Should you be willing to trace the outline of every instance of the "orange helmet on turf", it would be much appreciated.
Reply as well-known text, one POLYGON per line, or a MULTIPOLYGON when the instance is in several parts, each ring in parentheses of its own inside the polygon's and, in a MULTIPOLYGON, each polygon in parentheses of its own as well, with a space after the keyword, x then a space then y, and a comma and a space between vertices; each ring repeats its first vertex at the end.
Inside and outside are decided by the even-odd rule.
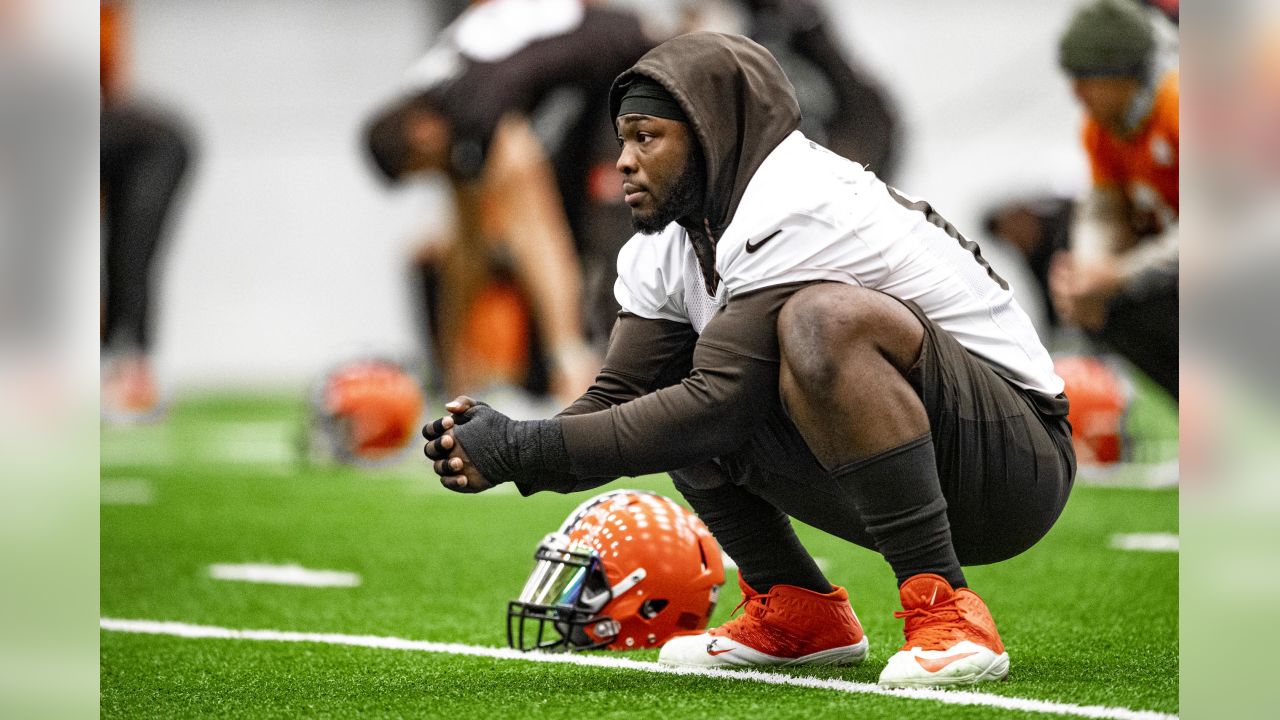
POLYGON ((1070 403, 1069 418, 1072 428, 1072 441, 1081 464, 1101 465, 1118 463, 1125 458, 1126 441, 1124 426, 1132 392, 1130 383, 1115 367, 1095 356, 1062 356, 1054 359, 1055 370, 1065 383, 1065 391, 1070 403))
POLYGON ((527 650, 634 649, 659 647, 673 636, 698 633, 706 627, 725 577, 720 548, 700 518, 667 498, 650 492, 620 489, 591 498, 572 512, 557 532, 547 535, 535 553, 535 567, 518 599, 508 603, 508 640, 511 647, 527 650))
POLYGON ((422 388, 417 380, 398 363, 382 359, 362 359, 343 363, 328 374, 314 399, 313 418, 333 457, 343 462, 362 463, 377 463, 397 456, 410 445, 420 426, 424 403, 422 388))

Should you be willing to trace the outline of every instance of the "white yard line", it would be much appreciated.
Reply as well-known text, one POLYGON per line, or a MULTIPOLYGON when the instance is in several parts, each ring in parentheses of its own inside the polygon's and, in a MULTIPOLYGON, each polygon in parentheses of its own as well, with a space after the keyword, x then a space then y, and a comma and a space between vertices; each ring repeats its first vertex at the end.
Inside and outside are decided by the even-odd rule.
POLYGON ((258 583, 292 585, 314 587, 354 587, 361 584, 361 578, 359 574, 344 571, 308 569, 295 564, 287 565, 255 564, 214 564, 209 566, 209 574, 213 579, 258 583))
POLYGON ((100 504, 113 506, 124 505, 149 505, 154 503, 154 489, 151 482, 145 478, 127 477, 118 478, 102 478, 100 482, 100 504))
POLYGON ((298 427, 294 423, 269 421, 251 422, 223 422, 210 426, 197 447, 200 460, 211 463, 260 464, 287 464, 296 460, 297 453, 293 443, 298 427))
POLYGON ((1083 706, 1074 704, 994 695, 970 691, 950 691, 927 689, 890 690, 874 684, 752 671, 672 667, 602 654, 560 654, 526 653, 511 649, 412 640, 379 636, 292 632, 271 630, 241 630, 176 622, 101 618, 100 627, 107 631, 184 637, 281 642, 300 642, 436 653, 532 662, 540 662, 641 671, 675 675, 687 675, 834 691, 932 701, 951 705, 988 707, 1015 711, 1118 720, 1176 720, 1177 716, 1158 712, 1097 705, 1083 706))
POLYGON ((199 435, 189 437, 176 431, 170 426, 146 426, 138 428, 104 428, 100 451, 100 464, 105 467, 128 465, 163 466, 194 462, 212 465, 289 465, 297 459, 293 440, 298 428, 295 423, 274 421, 254 421, 250 422, 213 422, 202 424, 199 435))
POLYGON ((175 464, 178 460, 175 443, 167 437, 151 434, 145 441, 132 438, 125 440, 115 439, 104 432, 104 436, 100 444, 100 466, 107 467, 123 465, 138 466, 162 466, 175 464))
POLYGON ((1076 481, 1078 485, 1108 488, 1164 490, 1177 488, 1179 484, 1180 468, 1179 462, 1176 458, 1168 461, 1157 463, 1120 463, 1105 466, 1081 465, 1077 472, 1076 481))
POLYGON ((1113 535, 1110 542, 1111 547, 1119 550, 1158 552, 1179 552, 1179 535, 1164 533, 1131 533, 1113 535))

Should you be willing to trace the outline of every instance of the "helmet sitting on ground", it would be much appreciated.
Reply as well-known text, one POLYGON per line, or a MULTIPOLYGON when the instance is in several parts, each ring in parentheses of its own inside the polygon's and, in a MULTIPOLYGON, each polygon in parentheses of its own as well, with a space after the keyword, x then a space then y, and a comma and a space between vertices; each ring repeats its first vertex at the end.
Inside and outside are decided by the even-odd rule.
POLYGON ((382 359, 361 359, 341 364, 329 373, 313 398, 313 446, 321 443, 333 458, 346 463, 378 463, 398 457, 409 445, 419 428, 424 405, 423 392, 418 381, 398 363, 382 359))
POLYGON ((1068 419, 1072 427, 1072 440, 1081 464, 1105 465, 1118 463, 1125 459, 1127 442, 1124 427, 1132 393, 1131 384, 1117 369, 1097 357, 1087 356, 1061 356, 1054 359, 1055 372, 1065 381, 1065 391, 1070 403, 1068 419))
POLYGON ((593 497, 572 512, 557 532, 547 535, 535 552, 535 567, 518 599, 508 603, 508 641, 512 647, 527 650, 637 649, 658 647, 676 635, 695 634, 705 629, 725 578, 720 548, 705 525, 692 513, 663 496, 643 491, 617 490, 593 497))

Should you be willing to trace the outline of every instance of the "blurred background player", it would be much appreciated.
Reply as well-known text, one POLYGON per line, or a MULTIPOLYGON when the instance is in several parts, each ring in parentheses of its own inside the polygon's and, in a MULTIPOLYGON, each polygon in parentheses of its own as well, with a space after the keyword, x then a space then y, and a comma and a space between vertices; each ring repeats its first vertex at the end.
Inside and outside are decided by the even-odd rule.
POLYGON ((1178 394, 1178 263, 1179 77, 1177 69, 1163 69, 1153 15, 1132 0, 1096 0, 1078 9, 1060 41, 1059 62, 1072 81, 1073 91, 1087 113, 1082 139, 1090 164, 1093 185, 1078 205, 1070 234, 1070 251, 1055 257, 1050 273, 1050 290, 1059 318, 1106 342, 1176 398, 1178 394))
MULTIPOLYGON (((1034 284, 1034 289, 1044 313, 1044 323, 1036 326, 1043 337, 1051 337, 1061 324, 1050 297, 1048 280, 1052 258, 1058 253, 1069 249, 1069 234, 1075 203, 1071 198, 1045 194, 1012 198, 999 203, 986 212, 983 223, 989 237, 1005 243, 1019 254, 1025 263, 1034 284)), ((990 254, 985 243, 983 247, 984 256, 990 254)), ((997 265, 1002 273, 1006 271, 1004 267, 997 265)), ((1027 304, 1020 295, 1019 303, 1027 304)))
POLYGON ((545 389, 537 378, 539 353, 526 351, 531 344, 544 350, 551 392, 566 403, 587 388, 600 364, 590 342, 603 346, 617 309, 612 293, 615 254, 628 235, 628 210, 621 202, 621 177, 612 166, 617 143, 606 120, 598 115, 613 79, 653 45, 632 13, 569 0, 496 0, 472 5, 442 32, 437 42, 410 71, 408 89, 374 116, 365 130, 368 150, 383 177, 394 184, 420 172, 442 172, 449 180, 456 210, 456 226, 421 251, 415 260, 429 340, 450 392, 497 383, 524 384, 532 391, 545 389))
POLYGON ((680 2, 683 17, 678 26, 680 32, 703 30, 743 33, 770 50, 794 86, 802 111, 801 129, 809 138, 843 156, 869 167, 886 181, 891 181, 898 164, 901 141, 897 109, 881 84, 852 58, 836 33, 822 5, 812 0, 715 0, 711 2, 680 2))
POLYGON ((102 410, 105 418, 124 421, 147 419, 159 410, 159 394, 151 367, 153 290, 156 258, 167 233, 167 227, 178 191, 190 163, 191 145, 187 131, 175 119, 146 103, 130 97, 127 91, 124 8, 118 1, 101 2, 100 49, 101 114, 100 177, 102 217, 102 410))
POLYGON ((828 18, 818 3, 808 0, 740 0, 750 13, 749 36, 770 50, 795 85, 802 110, 801 130, 810 138, 843 156, 867 166, 883 179, 891 182, 898 163, 899 127, 896 110, 881 84, 852 60, 832 29, 828 18))

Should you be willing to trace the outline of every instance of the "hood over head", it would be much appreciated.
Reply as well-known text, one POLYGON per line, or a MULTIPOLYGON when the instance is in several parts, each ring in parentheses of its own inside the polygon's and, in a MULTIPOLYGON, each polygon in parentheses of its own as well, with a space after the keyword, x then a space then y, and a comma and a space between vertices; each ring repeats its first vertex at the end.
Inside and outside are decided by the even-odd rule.
POLYGON ((610 92, 610 119, 616 119, 622 97, 636 76, 646 77, 663 85, 685 111, 701 148, 706 165, 706 224, 717 238, 732 220, 747 184, 769 153, 799 125, 800 112, 794 89, 773 56, 762 46, 742 36, 707 32, 698 32, 678 36, 654 48, 615 80, 610 92))

